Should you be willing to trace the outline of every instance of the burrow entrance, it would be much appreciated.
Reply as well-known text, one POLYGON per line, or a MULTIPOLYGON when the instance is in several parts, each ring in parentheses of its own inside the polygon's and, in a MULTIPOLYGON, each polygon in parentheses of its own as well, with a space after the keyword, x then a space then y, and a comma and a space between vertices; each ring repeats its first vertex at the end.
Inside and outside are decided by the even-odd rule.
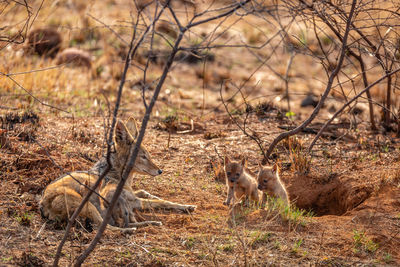
POLYGON ((320 178, 308 176, 299 176, 291 179, 288 189, 291 200, 299 208, 311 211, 317 216, 330 215, 342 215, 346 212, 355 208, 368 199, 373 191, 372 186, 355 186, 348 183, 342 183, 337 177, 325 178, 320 178))

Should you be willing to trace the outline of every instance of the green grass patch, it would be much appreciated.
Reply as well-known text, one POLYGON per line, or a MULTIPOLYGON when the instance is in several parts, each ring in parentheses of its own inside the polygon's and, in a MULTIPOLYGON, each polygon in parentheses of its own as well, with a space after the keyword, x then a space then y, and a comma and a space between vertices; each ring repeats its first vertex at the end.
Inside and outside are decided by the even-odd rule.
POLYGON ((364 231, 353 230, 353 249, 354 253, 365 252, 369 253, 373 253, 379 248, 379 244, 374 242, 366 236, 364 231))
POLYGON ((276 212, 278 212, 283 220, 289 222, 294 225, 298 225, 305 226, 307 223, 314 215, 311 211, 307 211, 302 209, 300 209, 293 205, 287 205, 282 199, 278 198, 278 199, 267 196, 267 199, 265 209, 271 213, 276 212))

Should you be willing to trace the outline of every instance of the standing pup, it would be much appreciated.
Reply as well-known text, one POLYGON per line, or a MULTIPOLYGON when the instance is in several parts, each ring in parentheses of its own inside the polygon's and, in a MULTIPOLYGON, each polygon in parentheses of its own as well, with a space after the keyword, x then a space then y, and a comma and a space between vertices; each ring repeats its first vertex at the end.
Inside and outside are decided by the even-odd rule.
MULTIPOLYGON (((258 189, 271 196, 276 198, 280 198, 288 205, 290 204, 288 196, 287 191, 284 185, 281 181, 279 175, 279 169, 276 163, 273 167, 263 167, 259 162, 258 185, 258 189)), ((266 194, 263 194, 262 201, 262 205, 265 205, 266 198, 266 194)))
POLYGON ((224 164, 224 168, 226 177, 226 184, 228 189, 227 198, 223 204, 228 206, 231 205, 232 198, 235 196, 236 199, 240 199, 245 195, 245 202, 247 206, 249 203, 249 199, 257 203, 259 202, 260 198, 260 192, 257 188, 257 182, 254 176, 246 171, 247 163, 245 159, 239 162, 230 161, 229 157, 225 156, 224 164))

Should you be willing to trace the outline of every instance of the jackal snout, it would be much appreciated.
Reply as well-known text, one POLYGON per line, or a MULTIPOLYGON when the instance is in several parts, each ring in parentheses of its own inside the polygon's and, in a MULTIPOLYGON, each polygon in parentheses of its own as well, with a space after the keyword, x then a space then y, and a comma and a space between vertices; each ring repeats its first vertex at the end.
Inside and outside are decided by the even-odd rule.
POLYGON ((143 174, 147 174, 152 176, 156 176, 162 174, 163 171, 153 162, 150 155, 143 145, 137 157, 134 168, 135 171, 143 174))
POLYGON ((48 217, 48 214, 45 214, 44 209, 41 205, 39 208, 41 217, 44 219, 48 217))

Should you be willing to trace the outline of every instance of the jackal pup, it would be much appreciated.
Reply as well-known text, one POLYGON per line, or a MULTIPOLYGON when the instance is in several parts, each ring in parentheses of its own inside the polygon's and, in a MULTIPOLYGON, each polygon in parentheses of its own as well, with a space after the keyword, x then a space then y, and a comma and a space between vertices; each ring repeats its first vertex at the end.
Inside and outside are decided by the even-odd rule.
POLYGON ((290 203, 289 198, 285 186, 280 179, 279 174, 279 168, 277 164, 271 167, 263 166, 259 163, 258 184, 258 189, 264 192, 262 199, 262 206, 264 206, 266 201, 266 192, 270 196, 277 198, 281 198, 288 206, 290 203))
POLYGON ((250 199, 256 203, 258 203, 261 196, 261 192, 257 188, 257 182, 254 176, 246 170, 247 164, 246 159, 243 159, 239 162, 231 161, 228 156, 225 156, 224 164, 224 168, 226 177, 226 183, 228 191, 226 200, 222 204, 230 206, 233 197, 235 196, 236 199, 241 199, 244 195, 245 199, 245 204, 248 205, 250 199))
MULTIPOLYGON (((156 222, 150 221, 137 223, 135 216, 135 210, 155 209, 161 208, 180 211, 192 211, 197 207, 192 205, 182 205, 157 198, 142 190, 136 192, 132 190, 132 173, 136 172, 155 176, 161 174, 162 170, 153 162, 149 153, 143 145, 140 146, 138 155, 135 164, 113 211, 109 229, 130 232, 134 230, 134 227, 151 224, 156 225, 161 225, 161 222, 156 222), (133 228, 120 228, 129 226, 133 228)), ((79 205, 88 189, 82 186, 92 186, 100 175, 107 167, 107 162, 106 157, 102 157, 89 171, 79 172, 73 172, 61 177, 47 186, 40 202, 40 209, 43 216, 52 219, 58 219, 65 220, 72 214, 79 205)), ((101 196, 93 195, 79 216, 85 218, 89 218, 94 224, 98 225, 102 223, 103 219, 101 214, 108 205, 112 198, 131 153, 135 145, 138 132, 135 119, 131 117, 126 124, 119 120, 117 122, 114 135, 115 150, 110 154, 111 169, 104 178, 100 188, 95 191, 101 196)))

